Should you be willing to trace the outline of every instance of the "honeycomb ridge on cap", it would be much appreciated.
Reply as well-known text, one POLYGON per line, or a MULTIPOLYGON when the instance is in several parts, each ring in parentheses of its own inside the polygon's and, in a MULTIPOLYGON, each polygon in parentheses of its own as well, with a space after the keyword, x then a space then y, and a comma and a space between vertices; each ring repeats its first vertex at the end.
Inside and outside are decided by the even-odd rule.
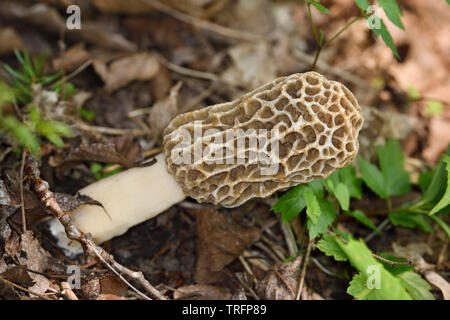
POLYGON ((254 197, 265 198, 277 191, 327 176, 334 171, 350 164, 357 154, 358 148, 358 134, 363 124, 362 111, 354 95, 340 82, 328 80, 317 72, 306 72, 278 78, 271 82, 256 89, 231 102, 213 105, 175 117, 165 130, 163 144, 168 172, 174 176, 186 194, 200 202, 219 204, 225 207, 236 207, 254 197), (245 147, 236 151, 237 139, 225 139, 240 129, 244 131, 252 129, 266 129, 268 140, 255 146, 245 139, 245 147), (248 160, 256 155, 270 159, 272 174, 262 174, 262 170, 270 165, 262 161, 252 162, 248 160), (232 154, 234 161, 218 163, 221 150, 223 155, 232 154), (184 151, 191 155, 190 160, 180 163, 180 156, 184 151), (274 144, 277 140, 279 144, 278 155, 271 149, 274 144), (194 149, 202 147, 200 154, 196 159, 194 149), (237 159, 238 152, 246 160, 241 163, 237 159), (195 137, 195 127, 200 136, 195 137))

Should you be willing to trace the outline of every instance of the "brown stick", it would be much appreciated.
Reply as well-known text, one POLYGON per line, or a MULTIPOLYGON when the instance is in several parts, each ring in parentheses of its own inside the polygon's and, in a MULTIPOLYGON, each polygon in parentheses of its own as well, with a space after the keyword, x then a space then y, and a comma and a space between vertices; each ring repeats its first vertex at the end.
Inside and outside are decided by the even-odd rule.
POLYGON ((162 294, 146 280, 142 272, 128 269, 115 261, 113 256, 108 253, 102 248, 95 244, 90 233, 86 234, 80 231, 73 222, 69 214, 63 211, 57 202, 53 193, 49 188, 48 183, 40 177, 40 172, 38 168, 38 161, 32 155, 28 155, 25 164, 25 169, 31 189, 34 191, 41 203, 55 215, 64 227, 67 237, 72 240, 79 242, 82 246, 85 253, 100 260, 104 264, 133 290, 145 299, 151 299, 132 285, 120 274, 122 273, 131 278, 144 287, 149 294, 158 299, 163 300, 168 299, 162 294))

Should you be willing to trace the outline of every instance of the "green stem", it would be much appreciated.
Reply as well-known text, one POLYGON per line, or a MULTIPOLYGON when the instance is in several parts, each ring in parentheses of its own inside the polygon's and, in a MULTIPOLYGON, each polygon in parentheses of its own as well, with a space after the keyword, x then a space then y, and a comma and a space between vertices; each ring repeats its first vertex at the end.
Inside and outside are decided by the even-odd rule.
POLYGON ((339 31, 333 36, 328 40, 325 42, 323 46, 329 45, 332 42, 337 38, 346 30, 353 24, 358 20, 364 16, 362 13, 361 15, 356 17, 346 25, 339 31))
POLYGON ((311 5, 309 2, 307 5, 308 13, 311 23, 314 35, 316 42, 317 45, 320 46, 320 42, 319 35, 318 35, 316 26, 311 13, 311 5))
POLYGON ((346 30, 357 21, 361 18, 363 18, 365 14, 364 12, 360 15, 356 17, 348 23, 340 30, 333 36, 331 38, 321 45, 319 35, 318 35, 316 26, 312 17, 310 8, 310 4, 308 2, 308 11, 309 17, 311 21, 313 31, 318 48, 315 55, 314 60, 310 68, 312 70, 314 70, 316 66, 319 57, 322 51, 322 49, 328 45, 336 39, 346 30))

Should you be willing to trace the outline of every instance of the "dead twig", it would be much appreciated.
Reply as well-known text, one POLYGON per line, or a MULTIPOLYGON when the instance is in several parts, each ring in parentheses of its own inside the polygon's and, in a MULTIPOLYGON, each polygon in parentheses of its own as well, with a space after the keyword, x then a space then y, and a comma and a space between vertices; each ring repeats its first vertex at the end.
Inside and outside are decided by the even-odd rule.
POLYGON ((298 287, 296 296, 296 300, 300 300, 303 289, 304 282, 306 274, 306 271, 310 256, 311 250, 313 246, 314 241, 312 239, 308 244, 306 253, 301 273, 298 287))
POLYGON ((22 225, 23 233, 25 233, 27 228, 26 223, 26 218, 24 201, 23 186, 23 177, 25 161, 27 151, 24 149, 22 153, 22 157, 21 164, 19 179, 20 185, 20 195, 21 205, 22 221, 22 225))
POLYGON ((32 155, 28 155, 25 162, 25 172, 28 178, 29 184, 42 204, 55 215, 64 227, 67 237, 72 240, 79 242, 82 246, 85 253, 99 260, 134 291, 145 299, 151 299, 132 285, 121 275, 124 274, 139 283, 149 293, 157 299, 165 300, 165 297, 145 279, 142 272, 138 271, 134 271, 127 268, 115 261, 113 256, 100 247, 95 244, 90 234, 86 234, 80 231, 73 222, 69 214, 63 211, 57 202, 54 194, 49 188, 48 183, 41 178, 37 160, 32 155))
POLYGON ((69 300, 79 300, 77 296, 75 294, 70 286, 67 282, 63 281, 60 286, 61 286, 61 294, 69 300))
POLYGON ((34 292, 13 282, 10 281, 2 277, 0 277, 0 280, 4 282, 9 285, 21 290, 45 300, 55 300, 43 295, 42 295, 36 292, 34 292))

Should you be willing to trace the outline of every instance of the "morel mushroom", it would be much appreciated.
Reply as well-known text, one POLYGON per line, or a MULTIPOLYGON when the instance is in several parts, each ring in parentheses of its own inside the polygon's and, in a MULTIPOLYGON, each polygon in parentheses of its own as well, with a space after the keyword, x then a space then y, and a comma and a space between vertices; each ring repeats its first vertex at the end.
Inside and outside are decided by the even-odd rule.
MULTIPOLYGON (((134 168, 99 181, 81 190, 80 194, 87 195, 101 203, 107 211, 108 215, 98 206, 82 206, 71 213, 74 221, 81 231, 91 233, 95 241, 100 243, 126 232, 130 227, 153 217, 189 196, 200 202, 206 202, 228 207, 238 206, 252 198, 265 198, 277 191, 314 180, 327 177, 330 173, 351 163, 358 151, 358 134, 363 122, 361 110, 355 97, 342 83, 328 80, 314 71, 279 78, 231 102, 214 105, 195 111, 179 115, 173 119, 164 132, 163 153, 156 156, 157 163, 147 168, 134 168)), ((59 245, 68 248, 68 243, 61 225, 55 219, 52 223, 52 232, 59 237, 59 245)))

